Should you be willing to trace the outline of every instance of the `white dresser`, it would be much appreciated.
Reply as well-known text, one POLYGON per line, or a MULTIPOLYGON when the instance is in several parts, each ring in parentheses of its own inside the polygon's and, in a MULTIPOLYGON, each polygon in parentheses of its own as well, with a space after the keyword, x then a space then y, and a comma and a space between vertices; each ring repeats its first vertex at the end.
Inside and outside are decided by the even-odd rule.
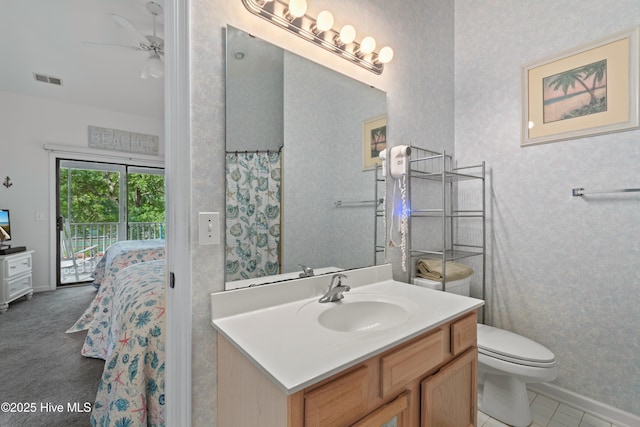
POLYGON ((33 294, 32 279, 32 255, 34 250, 0 256, 0 314, 7 311, 9 303, 25 295, 30 300, 33 294))

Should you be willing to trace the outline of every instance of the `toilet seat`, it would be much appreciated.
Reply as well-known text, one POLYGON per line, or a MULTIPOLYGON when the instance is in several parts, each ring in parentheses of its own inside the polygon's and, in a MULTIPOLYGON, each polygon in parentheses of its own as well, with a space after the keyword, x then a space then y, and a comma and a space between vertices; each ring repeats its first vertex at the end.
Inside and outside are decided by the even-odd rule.
POLYGON ((501 329, 481 324, 478 324, 477 331, 477 344, 479 353, 501 360, 512 363, 533 367, 550 368, 555 366, 555 356, 549 349, 534 341, 520 335, 501 329))

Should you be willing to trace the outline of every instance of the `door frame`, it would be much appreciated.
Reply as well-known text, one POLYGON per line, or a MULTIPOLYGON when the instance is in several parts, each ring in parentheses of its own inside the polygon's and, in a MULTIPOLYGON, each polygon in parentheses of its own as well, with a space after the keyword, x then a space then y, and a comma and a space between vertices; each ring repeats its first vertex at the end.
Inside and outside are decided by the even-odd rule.
MULTIPOLYGON (((117 241, 127 240, 129 236, 129 174, 146 174, 161 175, 165 177, 164 167, 152 167, 148 165, 142 166, 137 163, 131 164, 127 164, 120 161, 104 161, 72 160, 65 158, 56 158, 55 167, 56 187, 56 204, 53 211, 56 221, 68 213, 60 212, 60 169, 65 168, 77 170, 88 170, 95 171, 114 172, 119 174, 118 191, 118 226, 117 241)), ((56 286, 72 285, 80 283, 86 283, 87 279, 81 281, 61 283, 62 272, 61 265, 62 254, 61 253, 61 242, 63 230, 61 224, 57 224, 56 241, 56 251, 55 255, 56 263, 56 286)), ((132 161, 136 158, 130 158, 132 161)))
POLYGON ((192 323, 191 242, 191 128, 190 35, 190 0, 173 0, 165 3, 164 17, 165 24, 165 151, 167 159, 165 167, 166 188, 166 222, 167 272, 175 278, 175 287, 167 286, 166 309, 167 336, 165 369, 166 387, 166 408, 165 419, 167 427, 180 426, 190 427, 192 418, 192 323))
MULTIPOLYGON (((119 174, 118 185, 118 196, 119 200, 118 211, 118 240, 124 240, 126 237, 126 226, 128 222, 127 211, 128 211, 126 194, 127 180, 127 172, 128 166, 121 163, 101 162, 81 160, 73 160, 58 158, 55 165, 56 187, 56 204, 53 211, 56 221, 59 221, 64 216, 60 209, 60 187, 62 183, 60 179, 60 169, 63 168, 79 170, 87 170, 109 172, 114 172, 119 174), (63 162, 68 163, 63 166, 63 162), (124 229, 125 234, 122 233, 124 229)), ((86 283, 88 280, 62 283, 62 268, 61 264, 62 254, 61 241, 63 238, 63 224, 57 222, 57 227, 55 239, 57 240, 55 257, 56 263, 56 287, 67 285, 73 285, 81 283, 86 283)), ((72 196, 71 185, 68 185, 68 196, 72 196)), ((69 205, 68 209, 71 209, 71 201, 68 199, 69 205)), ((67 177, 69 184, 71 183, 70 178, 67 177)), ((76 279, 78 279, 77 272, 76 279)))
POLYGON ((58 187, 57 166, 58 160, 83 161, 105 163, 113 163, 130 166, 145 166, 159 168, 165 168, 164 158, 160 156, 147 156, 145 155, 137 156, 130 153, 116 153, 108 151, 79 147, 47 144, 43 147, 49 152, 50 192, 49 208, 50 216, 49 220, 50 228, 50 254, 52 254, 50 261, 49 284, 49 290, 55 290, 57 281, 56 278, 58 261, 55 258, 58 254, 57 220, 56 215, 57 211, 58 187))
MULTIPOLYGON (((166 300, 166 323, 167 333, 165 370, 166 382, 166 405, 165 422, 168 427, 191 425, 192 381, 191 357, 192 353, 191 248, 191 168, 191 135, 190 28, 190 0, 174 0, 165 3, 164 12, 165 38, 164 119, 164 150, 167 160, 154 156, 139 156, 150 162, 164 166, 167 185, 166 196, 166 271, 176 274, 176 288, 167 287, 166 300)), ((84 155, 82 159, 105 158, 94 151, 78 147, 61 147, 60 152, 68 154, 61 157, 84 155)), ((50 180, 50 209, 55 200, 55 180, 50 180)), ((55 171, 56 155, 62 154, 51 152, 50 157, 50 170, 55 171)), ((55 221, 50 222, 50 233, 56 233, 55 221)), ((50 253, 54 253, 55 239, 50 239, 50 253)), ((55 259, 50 267, 50 278, 55 272, 55 259)))

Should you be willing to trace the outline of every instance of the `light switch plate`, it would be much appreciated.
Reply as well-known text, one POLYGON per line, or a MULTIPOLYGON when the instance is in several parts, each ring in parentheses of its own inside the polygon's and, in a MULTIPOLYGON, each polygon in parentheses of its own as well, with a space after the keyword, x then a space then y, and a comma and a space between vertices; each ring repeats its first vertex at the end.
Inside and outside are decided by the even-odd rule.
POLYGON ((201 245, 220 244, 220 225, 219 212, 199 212, 198 216, 199 232, 199 244, 201 245))

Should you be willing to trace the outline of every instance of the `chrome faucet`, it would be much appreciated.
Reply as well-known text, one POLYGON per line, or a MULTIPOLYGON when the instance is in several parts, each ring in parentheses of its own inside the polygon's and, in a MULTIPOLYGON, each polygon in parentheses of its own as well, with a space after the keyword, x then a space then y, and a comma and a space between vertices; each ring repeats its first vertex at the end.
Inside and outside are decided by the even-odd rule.
POLYGON ((299 277, 302 278, 310 277, 314 276, 314 272, 312 268, 301 264, 299 264, 303 271, 299 274, 299 277))
POLYGON ((332 277, 330 286, 328 290, 319 300, 320 303, 335 302, 344 298, 343 293, 349 291, 350 287, 346 285, 342 285, 342 279, 348 277, 343 274, 334 274, 332 277))

